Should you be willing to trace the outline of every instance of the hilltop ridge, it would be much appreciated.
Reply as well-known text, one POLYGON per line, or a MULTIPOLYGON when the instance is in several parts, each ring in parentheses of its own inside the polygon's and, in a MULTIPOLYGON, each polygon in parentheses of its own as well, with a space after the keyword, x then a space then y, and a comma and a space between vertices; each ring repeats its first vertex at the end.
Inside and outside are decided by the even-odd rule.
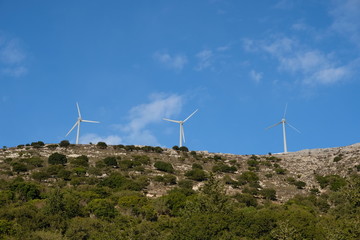
MULTIPOLYGON (((194 164, 199 165, 205 175, 213 174, 217 178, 223 181, 229 194, 233 194, 244 191, 249 184, 238 183, 243 173, 252 172, 259 178, 257 189, 274 189, 276 193, 276 200, 282 202, 293 197, 297 194, 303 194, 314 190, 327 191, 321 188, 316 176, 336 175, 343 178, 359 171, 360 143, 348 146, 322 149, 308 149, 284 154, 252 155, 240 155, 220 153, 210 153, 206 151, 182 151, 157 147, 162 150, 158 152, 151 151, 152 147, 142 146, 132 146, 131 150, 121 145, 110 145, 103 148, 96 145, 71 145, 67 147, 61 147, 57 144, 47 144, 41 147, 21 146, 0 150, 0 165, 2 169, 0 173, 2 178, 14 178, 18 175, 28 180, 33 180, 34 172, 41 172, 49 167, 47 160, 50 155, 56 152, 65 155, 69 160, 65 167, 68 171, 72 172, 67 183, 71 185, 71 181, 80 177, 72 171, 76 166, 71 162, 83 155, 87 156, 89 160, 89 167, 82 169, 85 173, 82 177, 102 179, 114 172, 123 172, 133 177, 142 176, 149 178, 149 184, 144 188, 144 192, 151 197, 160 197, 177 184, 165 184, 158 180, 167 173, 154 167, 155 162, 162 161, 171 164, 174 170, 171 174, 176 178, 174 182, 192 178, 187 175, 192 170, 194 164), (119 166, 125 161, 131 161, 145 155, 149 162, 138 168, 119 166), (99 162, 108 157, 115 157, 118 165, 112 168, 99 167, 99 162), (22 171, 17 174, 8 175, 15 162, 20 162, 27 166, 26 171, 22 171), (26 161, 33 158, 39 158, 43 163, 40 168, 31 166, 26 161)), ((57 177, 51 176, 48 178, 40 181, 51 186, 57 177)), ((203 180, 194 180, 193 189, 199 189, 203 184, 203 180)))

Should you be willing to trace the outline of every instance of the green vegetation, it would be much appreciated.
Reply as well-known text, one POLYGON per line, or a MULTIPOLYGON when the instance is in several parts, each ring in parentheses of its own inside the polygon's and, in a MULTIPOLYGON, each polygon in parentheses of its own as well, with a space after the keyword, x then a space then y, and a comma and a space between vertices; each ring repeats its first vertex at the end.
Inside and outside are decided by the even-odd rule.
POLYGON ((108 146, 104 151, 93 145, 94 152, 81 151, 81 146, 54 147, 58 152, 52 153, 49 147, 34 148, 30 146, 14 148, 18 155, 11 153, 12 148, 8 148, 0 160, 0 239, 46 240, 51 239, 58 240, 143 239, 155 240, 205 239, 260 239, 264 240, 287 239, 311 239, 318 240, 335 239, 358 240, 360 235, 360 174, 355 170, 358 165, 352 165, 351 175, 313 175, 317 182, 309 181, 306 174, 299 175, 283 168, 277 163, 281 160, 272 156, 234 156, 179 152, 175 156, 148 146, 143 147, 127 146, 108 146), (277 187, 277 181, 293 193, 291 198, 284 198, 283 189, 277 187), (276 169, 283 169, 286 175, 275 173, 276 169), (47 152, 41 156, 40 151, 47 152))
POLYGON ((171 163, 166 162, 162 161, 156 161, 154 165, 154 166, 157 170, 170 173, 174 173, 175 170, 174 169, 171 163))

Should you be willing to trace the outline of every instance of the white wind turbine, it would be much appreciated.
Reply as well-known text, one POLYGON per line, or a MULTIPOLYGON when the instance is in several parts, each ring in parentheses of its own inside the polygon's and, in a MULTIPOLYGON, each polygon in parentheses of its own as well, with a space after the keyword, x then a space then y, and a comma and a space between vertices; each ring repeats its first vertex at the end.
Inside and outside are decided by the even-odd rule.
POLYGON ((172 122, 179 123, 180 127, 180 134, 179 143, 179 147, 182 147, 182 142, 185 142, 185 138, 183 124, 199 110, 197 109, 184 120, 183 121, 173 120, 164 118, 162 119, 168 121, 172 122))
POLYGON ((287 108, 287 104, 286 104, 284 113, 283 117, 280 122, 277 123, 267 128, 268 129, 272 128, 280 124, 282 124, 283 132, 284 151, 284 153, 287 153, 287 149, 286 132, 286 126, 285 126, 286 124, 292 128, 299 133, 300 133, 300 131, 286 121, 286 117, 285 119, 287 108))
POLYGON ((101 123, 97 121, 83 120, 81 116, 80 109, 78 103, 76 103, 78 112, 78 118, 75 124, 74 125, 66 135, 65 137, 69 135, 76 126, 77 126, 77 133, 76 140, 76 144, 78 144, 79 140, 80 130, 80 126, 81 122, 97 123, 101 123))

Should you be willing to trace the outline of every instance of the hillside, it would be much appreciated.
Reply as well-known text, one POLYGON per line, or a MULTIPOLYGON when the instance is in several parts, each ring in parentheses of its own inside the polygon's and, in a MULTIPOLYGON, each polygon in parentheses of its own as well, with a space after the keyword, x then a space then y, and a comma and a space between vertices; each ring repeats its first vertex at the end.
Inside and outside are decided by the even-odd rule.
MULTIPOLYGON (((89 157, 89 167, 96 168, 96 163, 107 157, 115 157, 119 163, 128 160, 133 161, 134 157, 145 156, 149 157, 149 162, 140 169, 124 167, 98 168, 98 172, 92 173, 87 170, 85 177, 104 178, 112 172, 125 172, 133 176, 144 175, 150 178, 150 183, 145 190, 148 196, 154 197, 163 195, 167 191, 177 185, 162 184, 153 180, 157 176, 162 176, 167 172, 157 170, 154 166, 155 161, 164 161, 172 164, 177 181, 187 179, 185 173, 191 170, 194 163, 198 164, 205 170, 206 174, 213 173, 216 177, 225 181, 230 179, 235 180, 242 172, 254 171, 259 176, 259 183, 262 188, 272 188, 276 190, 278 201, 285 201, 297 194, 305 193, 315 188, 321 190, 315 176, 337 175, 344 177, 357 172, 360 165, 360 144, 355 144, 350 146, 334 148, 305 150, 285 154, 265 155, 239 155, 216 153, 210 153, 206 151, 197 152, 193 151, 189 152, 177 151, 170 149, 165 149, 160 153, 149 151, 143 145, 127 151, 125 147, 107 146, 104 150, 95 145, 71 145, 65 148, 52 144, 48 144, 42 147, 23 146, 7 149, 0 152, 1 177, 11 179, 19 175, 28 180, 32 179, 32 174, 48 167, 47 160, 50 155, 56 152, 66 155, 69 161, 65 168, 70 170, 74 168, 71 164, 72 160, 82 155, 89 157), (43 162, 43 167, 29 167, 29 171, 21 172, 10 177, 6 172, 11 170, 11 163, 24 160, 39 157, 43 162), (300 189, 290 182, 289 177, 307 184, 300 189), (218 166, 220 170, 214 171, 214 166, 218 166), (226 166, 235 168, 226 170, 226 166)), ((241 192, 242 187, 227 183, 227 193, 241 192)), ((197 189, 202 185, 202 181, 194 181, 193 189, 197 189)), ((54 179, 49 178, 42 182, 50 184, 54 179)))
MULTIPOLYGON (((333 200, 349 195, 351 179, 359 176, 360 166, 360 144, 337 148, 305 150, 284 154, 252 155, 239 155, 216 153, 211 153, 204 151, 189 151, 186 147, 173 149, 145 146, 107 146, 104 142, 93 145, 47 144, 40 142, 0 150, 0 178, 2 182, 0 189, 0 238, 6 236, 10 239, 103 239, 105 233, 94 229, 106 225, 117 233, 111 239, 159 239, 159 235, 164 239, 244 239, 291 239, 287 238, 274 237, 283 227, 284 215, 295 213, 294 222, 288 223, 294 228, 301 217, 295 214, 310 214, 305 221, 314 221, 320 224, 319 230, 309 230, 305 225, 297 228, 292 239, 327 239, 327 224, 349 200, 333 200), (252 233, 243 233, 229 230, 230 225, 226 225, 220 232, 225 231, 233 237, 220 237, 208 226, 185 237, 181 238, 183 231, 178 233, 174 226, 179 223, 187 233, 188 222, 183 220, 193 216, 196 223, 205 221, 197 218, 205 213, 219 217, 230 216, 229 209, 243 216, 242 220, 233 217, 224 221, 229 224, 233 221, 245 221, 256 225, 252 233), (245 216, 252 211, 248 218, 258 215, 262 220, 264 211, 269 211, 272 221, 267 230, 260 230, 256 224, 264 225, 260 220, 250 220, 245 216), (89 225, 86 230, 80 230, 77 221, 84 221, 89 225), (143 229, 143 224, 150 225, 156 229, 156 233, 143 229), (289 208, 289 203, 304 207, 301 211, 289 208), (209 237, 205 237, 200 231, 209 231, 209 237), (59 220, 49 217, 60 215, 64 217, 59 220), (278 209, 272 213, 277 206, 283 206, 282 210, 278 209), (198 214, 194 207, 202 209, 198 214), (79 232, 87 232, 82 238, 79 232), (119 229, 120 222, 125 225, 119 229), (196 205, 206 204, 202 207, 196 205), (199 238, 193 236, 200 234, 199 238)), ((359 198, 355 197, 355 204, 350 213, 344 212, 347 216, 359 211, 359 198)), ((330 239, 356 239, 360 229, 349 235, 355 237, 330 239)), ((359 225, 360 218, 350 223, 344 220, 347 226, 359 225)), ((358 188, 352 189, 354 196, 360 196, 358 188)))

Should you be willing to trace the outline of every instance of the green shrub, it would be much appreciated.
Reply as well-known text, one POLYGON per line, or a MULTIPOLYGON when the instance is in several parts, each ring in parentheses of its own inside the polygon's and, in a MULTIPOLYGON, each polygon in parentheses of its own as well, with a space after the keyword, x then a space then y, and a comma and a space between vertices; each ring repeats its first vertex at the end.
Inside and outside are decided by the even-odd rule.
POLYGON ((188 152, 189 151, 187 147, 183 146, 179 148, 179 151, 186 152, 188 152))
POLYGON ((23 172, 27 172, 28 170, 27 166, 25 164, 17 162, 16 162, 12 164, 12 167, 13 171, 18 173, 23 172))
POLYGON ((36 142, 32 142, 31 145, 32 147, 36 148, 40 148, 44 146, 45 146, 44 142, 40 141, 36 142))
POLYGON ((302 181, 295 181, 294 184, 298 189, 303 189, 306 185, 306 183, 302 181))
POLYGON ((333 161, 336 162, 340 162, 338 161, 342 160, 343 155, 341 154, 337 155, 339 156, 334 157, 333 161))
POLYGON ((172 147, 173 150, 178 151, 179 149, 180 148, 176 145, 172 147))
POLYGON ((77 157, 71 161, 71 165, 72 164, 75 166, 80 167, 78 166, 84 167, 88 167, 89 165, 89 159, 86 155, 82 155, 78 157, 77 157))
POLYGON ((87 208, 90 212, 91 213, 95 215, 96 217, 106 219, 115 217, 115 211, 114 204, 108 200, 106 199, 94 199, 88 204, 87 208))
POLYGON ((286 173, 286 169, 282 168, 278 167, 280 168, 275 168, 275 172, 280 175, 285 175, 286 173))
POLYGON ((240 185, 244 185, 248 183, 257 183, 259 180, 259 178, 256 173, 255 173, 251 171, 248 171, 244 172, 240 175, 237 178, 238 182, 240 185))
POLYGON ((63 165, 67 163, 67 159, 65 155, 55 152, 56 153, 51 154, 48 159, 48 163, 54 165, 61 164, 63 165))
POLYGON ((237 169, 235 166, 230 166, 226 164, 222 163, 217 163, 219 164, 214 165, 212 169, 213 172, 220 172, 229 173, 233 173, 238 170, 237 169))
POLYGON ((321 176, 317 175, 319 176, 316 176, 316 179, 320 185, 321 188, 325 188, 325 187, 329 186, 330 190, 334 191, 338 191, 338 190, 346 185, 346 180, 343 178, 337 175, 333 175, 321 176))
POLYGON ((108 166, 117 167, 118 165, 117 161, 115 157, 107 157, 103 159, 103 161, 107 167, 108 166))
POLYGON ((53 150, 57 148, 58 146, 58 144, 50 144, 46 146, 48 147, 46 148, 53 150))
POLYGON ((33 158, 24 159, 23 162, 27 162, 26 163, 35 167, 42 167, 44 162, 41 158, 37 157, 31 157, 33 158))
POLYGON ((170 173, 174 173, 174 169, 171 163, 169 163, 161 161, 156 161, 154 165, 154 166, 157 170, 166 172, 170 173))
POLYGON ((187 177, 190 179, 197 181, 202 181, 206 180, 208 176, 207 177, 207 173, 203 170, 199 169, 193 169, 191 170, 186 172, 185 175, 187 177))
POLYGON ((276 200, 276 190, 275 190, 271 188, 265 188, 260 190, 260 194, 264 199, 271 200, 276 200))
POLYGON ((97 145, 98 148, 102 149, 106 149, 107 148, 107 144, 104 142, 98 142, 97 145))
POLYGON ((197 163, 193 163, 192 165, 192 169, 203 169, 202 165, 201 165, 197 163))
POLYGON ((40 181, 42 181, 51 177, 50 174, 44 171, 38 171, 40 172, 36 172, 32 173, 31 177, 35 180, 40 181))
POLYGON ((246 193, 241 194, 237 193, 233 198, 237 200, 240 203, 246 206, 247 207, 256 207, 258 204, 256 199, 253 195, 246 193))
POLYGON ((62 140, 59 144, 60 148, 61 147, 67 148, 70 144, 71 143, 67 140, 62 140))

